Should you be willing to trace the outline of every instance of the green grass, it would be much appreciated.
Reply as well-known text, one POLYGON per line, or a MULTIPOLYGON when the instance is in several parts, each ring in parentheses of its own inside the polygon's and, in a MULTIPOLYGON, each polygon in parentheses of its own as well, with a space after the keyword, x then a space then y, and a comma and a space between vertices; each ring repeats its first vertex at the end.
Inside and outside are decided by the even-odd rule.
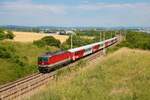
POLYGON ((117 51, 103 58, 99 59, 94 62, 87 64, 82 64, 82 65, 87 67, 81 67, 77 69, 79 70, 74 70, 74 68, 72 68, 64 73, 63 74, 59 74, 56 78, 56 80, 52 80, 43 90, 38 90, 41 91, 31 97, 30 96, 30 100, 149 100, 150 98, 150 94, 149 96, 150 90, 150 51, 134 50, 133 50, 125 48, 117 51))
POLYGON ((38 71, 37 68, 37 57, 42 54, 48 51, 53 51, 57 49, 58 48, 52 47, 43 47, 39 48, 31 43, 22 43, 12 42, 8 42, 4 41, 6 42, 0 42, 0 45, 4 47, 5 48, 11 48, 13 49, 8 51, 11 52, 11 57, 9 58, 0 58, 0 84, 3 84, 8 82, 13 81, 19 78, 26 76, 30 74, 38 71))

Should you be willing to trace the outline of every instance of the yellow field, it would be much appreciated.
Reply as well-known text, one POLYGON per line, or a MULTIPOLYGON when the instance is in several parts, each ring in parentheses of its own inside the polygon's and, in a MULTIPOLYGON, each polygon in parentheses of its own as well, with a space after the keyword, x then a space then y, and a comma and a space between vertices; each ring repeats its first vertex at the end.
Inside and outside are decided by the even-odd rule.
POLYGON ((12 33, 16 36, 15 37, 13 41, 24 42, 33 42, 34 40, 38 40, 46 36, 52 36, 57 39, 61 41, 61 43, 67 40, 65 39, 68 39, 68 36, 64 35, 60 35, 50 34, 34 33, 35 32, 14 32, 12 33))

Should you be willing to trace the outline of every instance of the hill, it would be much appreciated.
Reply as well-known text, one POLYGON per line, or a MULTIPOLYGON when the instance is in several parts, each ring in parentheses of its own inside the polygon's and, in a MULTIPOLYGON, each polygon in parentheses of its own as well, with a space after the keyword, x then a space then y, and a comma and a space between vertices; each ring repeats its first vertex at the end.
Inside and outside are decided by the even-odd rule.
POLYGON ((46 36, 52 36, 57 39, 61 41, 62 42, 66 41, 68 38, 68 36, 64 35, 49 34, 46 34, 42 33, 44 34, 40 33, 28 32, 13 32, 13 33, 15 36, 14 41, 23 42, 33 42, 34 40, 38 40, 46 36))
POLYGON ((38 93, 32 97, 28 99, 33 100, 84 100, 148 100, 150 97, 149 92, 150 94, 150 81, 149 83, 150 77, 150 51, 137 50, 133 49, 123 48, 105 57, 96 59, 96 60, 89 63, 82 64, 82 66, 75 66, 78 68, 71 68, 71 72, 66 70, 62 72, 56 76, 56 80, 52 80, 49 84, 38 93), (82 67, 85 66, 87 67, 82 67))
POLYGON ((54 51, 58 49, 59 48, 53 47, 40 47, 40 48, 36 46, 31 43, 23 43, 11 42, 5 41, 5 42, 0 41, 0 85, 8 82, 13 81, 17 79, 28 75, 38 71, 37 66, 37 57, 42 54, 48 51, 54 51))

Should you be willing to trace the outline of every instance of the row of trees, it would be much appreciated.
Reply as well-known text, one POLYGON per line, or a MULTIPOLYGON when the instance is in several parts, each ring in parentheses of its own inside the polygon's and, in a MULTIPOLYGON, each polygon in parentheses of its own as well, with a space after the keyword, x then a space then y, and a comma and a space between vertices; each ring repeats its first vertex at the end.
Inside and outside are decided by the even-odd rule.
POLYGON ((126 40, 121 43, 120 45, 123 46, 131 48, 137 48, 146 50, 150 50, 150 34, 149 34, 142 32, 129 31, 125 32, 126 34, 125 33, 126 40))
MULTIPOLYGON (((146 34, 146 33, 130 31, 126 31, 125 34, 126 32, 125 36, 126 34, 126 40, 121 43, 120 46, 122 47, 126 46, 124 47, 137 48, 146 49, 150 50, 150 34, 146 34)), ((101 31, 101 34, 96 33, 96 35, 92 35, 92 38, 82 38, 86 35, 83 35, 83 33, 77 33, 76 35, 72 35, 72 40, 73 48, 78 47, 89 44, 94 43, 100 41, 102 41, 104 38, 104 36, 106 40, 107 39, 115 36, 116 33, 114 32, 108 32, 102 33, 101 31)), ((50 46, 54 46, 61 49, 66 50, 70 48, 71 48, 71 36, 69 36, 69 38, 63 43, 62 43, 58 40, 51 36, 48 36, 44 37, 40 40, 34 41, 33 44, 39 46, 37 47, 50 46)), ((8 48, 0 46, 0 58, 8 58, 12 55, 9 50, 13 51, 12 50, 11 48, 8 48)), ((9 39, 13 39, 14 37, 13 33, 11 31, 7 31, 0 29, 0 40, 7 39, 5 38, 9 39)))
POLYGON ((109 37, 113 36, 119 32, 113 31, 100 31, 90 30, 88 31, 76 31, 76 34, 82 36, 98 36, 99 38, 99 35, 104 34, 106 35, 106 38, 111 38, 109 37))
MULTIPOLYGON (((120 33, 124 33, 126 34, 121 34, 126 36, 126 40, 121 43, 120 45, 121 47, 138 48, 143 49, 150 50, 150 34, 145 33, 141 32, 129 31, 125 31, 120 33)), ((92 32, 92 35, 89 35, 90 33, 77 32, 77 34, 76 35, 72 35, 72 40, 73 48, 85 45, 92 43, 99 42, 97 41, 102 41, 103 39, 107 39, 113 37, 117 34, 119 34, 119 32, 117 33, 114 31, 109 31, 105 32, 94 32, 94 35, 92 32), (82 37, 87 36, 92 37, 92 39, 90 38, 84 38, 82 37), (87 33, 88 35, 86 35, 87 33)), ((67 42, 62 43, 58 40, 50 36, 46 36, 48 37, 45 37, 40 40, 34 42, 35 45, 42 46, 48 45, 51 46, 55 46, 62 49, 66 50, 70 48, 71 48, 71 36, 69 36, 69 38, 65 41, 67 42)))
MULTIPOLYGON (((40 40, 34 41, 33 44, 39 46, 37 47, 50 46, 54 46, 64 50, 66 50, 70 48, 71 40, 71 36, 69 36, 69 37, 65 42, 61 44, 61 42, 53 37, 51 36, 47 36, 45 37, 44 37, 40 40)), ((77 47, 89 44, 93 42, 93 40, 91 39, 82 38, 81 36, 77 35, 73 35, 72 38, 73 49, 75 47, 77 47)))
MULTIPOLYGON (((101 41, 105 39, 106 39, 114 37, 116 33, 114 32, 100 32, 94 31, 94 35, 92 32, 93 31, 89 31, 87 32, 91 32, 92 35, 89 35, 91 33, 87 33, 78 32, 76 33, 78 34, 72 35, 72 40, 73 48, 78 47, 89 44, 101 41), (87 35, 85 34, 89 34, 87 35)), ((55 46, 61 49, 66 50, 70 48, 71 48, 71 34, 68 39, 63 43, 61 45, 61 42, 53 37, 51 36, 47 36, 43 38, 40 40, 34 41, 34 43, 32 43, 38 46, 38 47, 47 46, 55 46)))

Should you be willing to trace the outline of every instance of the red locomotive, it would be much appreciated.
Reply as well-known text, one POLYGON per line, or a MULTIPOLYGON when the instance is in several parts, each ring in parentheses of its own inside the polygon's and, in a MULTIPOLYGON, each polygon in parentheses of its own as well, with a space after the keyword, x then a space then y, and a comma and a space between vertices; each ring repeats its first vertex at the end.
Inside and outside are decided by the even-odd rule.
POLYGON ((66 51, 61 51, 53 53, 46 53, 43 55, 39 57, 38 58, 38 65, 39 71, 43 73, 48 72, 49 72, 53 69, 57 68, 58 66, 66 64, 72 61, 74 61, 88 55, 96 52, 103 49, 104 48, 106 48, 117 42, 117 37, 113 37, 115 38, 108 39, 104 41, 96 43, 90 44, 85 46, 77 47, 79 48, 70 49, 66 51))

